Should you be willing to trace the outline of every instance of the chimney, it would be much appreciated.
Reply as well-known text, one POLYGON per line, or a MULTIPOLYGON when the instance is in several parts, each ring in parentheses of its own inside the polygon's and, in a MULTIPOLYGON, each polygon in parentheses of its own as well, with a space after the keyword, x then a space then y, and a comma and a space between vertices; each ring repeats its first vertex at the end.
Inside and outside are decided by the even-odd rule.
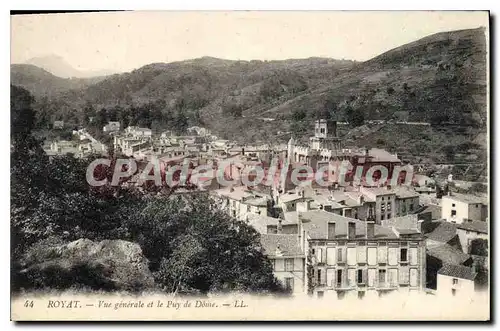
POLYGON ((277 234, 281 234, 282 232, 282 221, 280 218, 278 221, 277 230, 277 234))
POLYGON ((420 232, 422 232, 422 225, 424 222, 424 220, 418 220, 417 223, 417 230, 420 232))
POLYGON ((356 226, 355 222, 348 222, 348 240, 354 240, 356 236, 356 226))
POLYGON ((336 233, 336 224, 333 222, 329 222, 328 225, 328 239, 335 239, 336 233))
POLYGON ((370 239, 374 238, 374 232, 375 222, 373 221, 367 221, 369 220, 365 221, 366 229, 366 239, 370 239))

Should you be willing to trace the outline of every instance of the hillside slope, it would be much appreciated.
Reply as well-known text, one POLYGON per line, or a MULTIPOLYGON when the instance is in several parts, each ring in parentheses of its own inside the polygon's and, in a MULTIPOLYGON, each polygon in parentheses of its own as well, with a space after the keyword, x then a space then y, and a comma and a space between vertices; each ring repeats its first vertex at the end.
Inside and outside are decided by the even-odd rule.
MULTIPOLYGON (((484 160, 486 145, 475 138, 485 132, 487 121, 487 93, 486 70, 487 43, 484 28, 475 29, 438 33, 401 46, 361 63, 323 58, 295 59, 280 61, 233 61, 207 57, 179 62, 150 64, 128 73, 114 75, 97 82, 55 79, 46 73, 33 73, 36 69, 30 68, 28 77, 14 66, 12 82, 35 92, 35 96, 46 94, 56 95, 56 112, 51 115, 53 119, 63 114, 66 120, 76 110, 79 118, 84 109, 116 108, 118 113, 125 110, 142 114, 122 116, 127 118, 155 114, 155 129, 159 130, 166 125, 177 125, 170 119, 180 112, 186 114, 189 124, 207 125, 214 133, 226 138, 249 142, 264 141, 285 141, 293 130, 293 122, 299 118, 310 127, 317 113, 328 107, 342 119, 348 110, 361 111, 366 119, 375 119, 424 122, 433 123, 432 129, 403 132, 398 142, 388 143, 392 130, 405 130, 400 127, 389 126, 365 136, 361 134, 350 137, 346 143, 360 145, 386 141, 385 147, 393 149, 403 149, 411 155, 420 155, 418 139, 430 139, 435 162, 453 161, 451 143, 463 144, 470 139, 474 140, 477 160, 484 160), (448 140, 436 128, 445 125, 468 129, 448 129, 448 140), (304 116, 294 116, 299 109, 304 116), (33 74, 38 79, 33 82, 33 74)), ((151 125, 152 118, 148 118, 143 125, 151 125)))
POLYGON ((11 84, 23 87, 32 93, 36 97, 47 97, 51 98, 60 97, 62 93, 71 90, 81 90, 88 86, 96 83, 104 79, 104 77, 82 78, 62 78, 54 75, 46 70, 31 64, 12 64, 10 68, 11 76, 11 84))

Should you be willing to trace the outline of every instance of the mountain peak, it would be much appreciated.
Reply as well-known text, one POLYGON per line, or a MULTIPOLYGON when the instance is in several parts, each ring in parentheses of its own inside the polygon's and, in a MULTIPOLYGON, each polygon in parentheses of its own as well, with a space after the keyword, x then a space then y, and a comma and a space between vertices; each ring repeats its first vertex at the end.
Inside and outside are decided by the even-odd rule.
POLYGON ((93 77, 110 75, 114 73, 110 71, 105 70, 93 71, 81 71, 71 66, 62 56, 54 54, 48 54, 29 59, 29 60, 24 63, 34 65, 43 69, 51 73, 56 76, 63 78, 88 78, 93 77))

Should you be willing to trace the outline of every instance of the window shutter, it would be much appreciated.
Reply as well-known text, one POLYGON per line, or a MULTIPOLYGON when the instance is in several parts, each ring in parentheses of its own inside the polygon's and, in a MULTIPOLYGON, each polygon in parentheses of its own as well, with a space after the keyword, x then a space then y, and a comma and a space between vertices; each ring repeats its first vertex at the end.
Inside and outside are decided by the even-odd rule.
POLYGON ((327 249, 327 264, 330 265, 335 265, 337 261, 336 260, 336 248, 332 248, 330 247, 328 248, 327 249))
POLYGON ((322 261, 322 248, 317 248, 316 251, 316 258, 318 263, 321 263, 322 261))
POLYGON ((398 263, 398 252, 399 248, 395 248, 391 247, 388 249, 389 257, 389 265, 397 265, 398 263))
POLYGON ((368 269, 368 286, 371 287, 375 287, 376 283, 376 269, 368 269))
POLYGON ((413 268, 411 269, 410 270, 410 286, 414 287, 418 286, 418 270, 414 268, 413 268))
POLYGON ((387 263, 387 247, 385 246, 379 246, 378 249, 378 263, 387 263))
POLYGON ((367 253, 366 251, 367 249, 365 245, 363 245, 357 247, 357 259, 358 263, 366 263, 367 261, 367 253))
POLYGON ((367 284, 367 280, 368 278, 367 274, 368 270, 367 269, 363 269, 362 272, 362 278, 363 284, 367 284))
POLYGON ((351 266, 353 266, 357 264, 356 257, 356 248, 354 247, 348 247, 347 250, 347 264, 351 266))
POLYGON ((375 247, 368 247, 367 252, 368 250, 368 264, 371 265, 376 265, 377 263, 377 248, 375 247))
POLYGON ((409 248, 409 261, 411 265, 418 265, 418 248, 414 247, 410 247, 412 248, 409 248))
POLYGON ((401 267, 400 270, 399 276, 399 280, 400 284, 408 285, 409 283, 409 268, 407 267, 401 267))
POLYGON ((334 281, 335 283, 335 269, 330 268, 328 269, 327 270, 327 286, 331 286, 333 287, 335 286, 334 281))

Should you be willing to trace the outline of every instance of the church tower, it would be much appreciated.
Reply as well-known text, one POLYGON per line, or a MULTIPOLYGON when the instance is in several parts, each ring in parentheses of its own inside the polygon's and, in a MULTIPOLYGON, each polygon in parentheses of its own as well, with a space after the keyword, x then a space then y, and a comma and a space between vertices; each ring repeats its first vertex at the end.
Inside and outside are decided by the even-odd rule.
POLYGON ((294 160, 293 161, 294 148, 295 142, 292 136, 291 136, 289 141, 288 142, 287 156, 288 164, 291 164, 294 160))
POLYGON ((337 121, 335 120, 318 119, 315 123, 315 136, 310 138, 310 148, 314 150, 326 149, 338 152, 341 148, 340 139, 337 134, 337 121))

